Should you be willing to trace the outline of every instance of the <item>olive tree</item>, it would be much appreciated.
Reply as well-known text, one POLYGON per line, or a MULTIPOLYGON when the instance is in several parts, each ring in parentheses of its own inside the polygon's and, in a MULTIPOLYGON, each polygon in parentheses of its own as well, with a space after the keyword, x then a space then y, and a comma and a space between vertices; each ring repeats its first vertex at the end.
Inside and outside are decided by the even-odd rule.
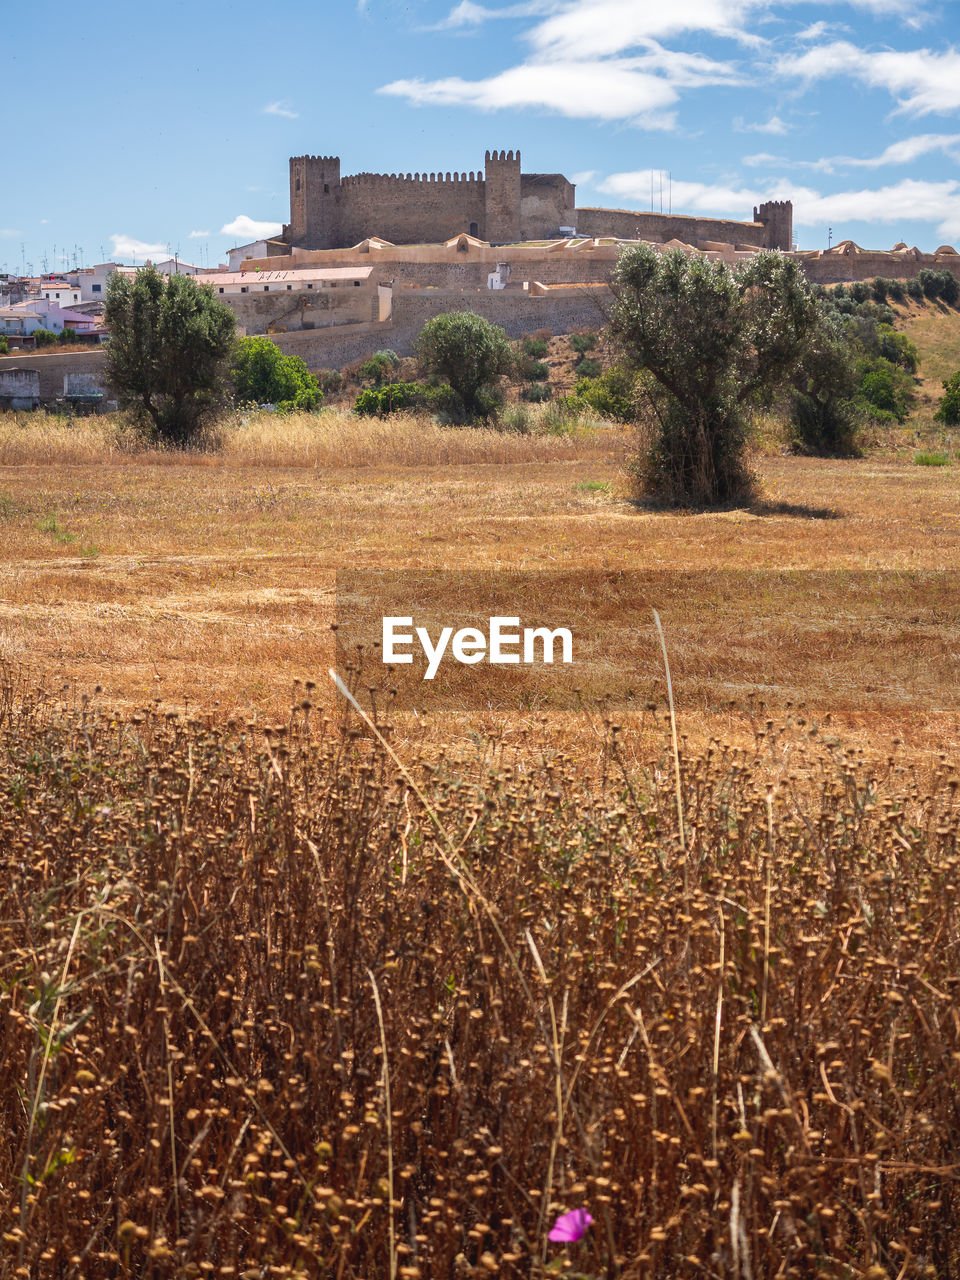
POLYGON ((494 390, 499 379, 514 368, 514 357, 506 332, 475 313, 464 311, 439 314, 426 323, 415 344, 418 356, 426 373, 444 378, 457 396, 467 417, 488 417, 496 403, 494 390))
POLYGON ((624 363, 638 371, 652 433, 636 468, 646 490, 675 505, 716 505, 751 498, 755 482, 746 462, 746 448, 753 411, 766 406, 799 374, 811 341, 823 323, 823 314, 796 262, 777 252, 760 252, 739 270, 678 249, 661 253, 644 243, 622 253, 613 277, 614 300, 608 324, 624 363))
POLYGON ((150 265, 131 276, 115 271, 108 282, 104 320, 111 333, 107 349, 107 378, 120 397, 146 415, 158 440, 182 448, 194 442, 206 421, 227 401, 229 387, 228 371, 235 340, 234 314, 215 298, 211 287, 179 273, 166 278, 150 265))

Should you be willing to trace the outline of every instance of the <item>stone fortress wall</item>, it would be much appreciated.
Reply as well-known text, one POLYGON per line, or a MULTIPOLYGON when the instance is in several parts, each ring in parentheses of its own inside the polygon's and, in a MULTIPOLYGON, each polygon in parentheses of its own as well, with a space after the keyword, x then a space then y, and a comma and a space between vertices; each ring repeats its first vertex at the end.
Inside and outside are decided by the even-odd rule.
POLYGON ((341 176, 340 157, 303 155, 289 160, 291 220, 283 229, 282 242, 293 248, 344 248, 375 235, 396 244, 442 242, 463 232, 497 245, 560 237, 565 226, 588 236, 616 236, 665 242, 674 239, 704 239, 792 250, 792 208, 789 202, 770 202, 755 209, 752 222, 672 216, 660 213, 575 207, 576 188, 563 174, 523 174, 520 151, 486 151, 483 173, 363 174, 341 176))

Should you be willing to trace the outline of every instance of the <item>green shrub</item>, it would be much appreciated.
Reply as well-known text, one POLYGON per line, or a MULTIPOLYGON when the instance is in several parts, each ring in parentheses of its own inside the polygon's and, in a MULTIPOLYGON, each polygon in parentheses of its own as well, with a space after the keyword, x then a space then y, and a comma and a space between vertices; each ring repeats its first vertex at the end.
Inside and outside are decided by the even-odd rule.
POLYGON ((855 302, 860 303, 870 300, 871 295, 871 286, 865 282, 859 281, 852 284, 850 288, 850 295, 855 302))
POLYGON ((616 364, 595 378, 586 377, 578 379, 572 394, 568 399, 573 408, 590 408, 603 417, 623 422, 634 420, 638 415, 637 392, 637 375, 632 371, 616 364))
POLYGON ((5 355, 9 354, 9 345, 6 336, 0 336, 0 355, 5 355))
POLYGON ((575 364, 574 369, 579 378, 598 378, 602 371, 602 364, 600 360, 583 357, 575 364))
POLYGON ((549 367, 544 361, 525 359, 518 363, 518 374, 522 380, 530 382, 541 382, 547 379, 549 375, 549 367))
POLYGON ((950 425, 960 424, 960 370, 949 379, 943 381, 944 394, 941 400, 935 415, 937 420, 950 425))
POLYGON ((42 328, 40 328, 34 331, 33 336, 38 347, 51 346, 57 343, 59 339, 57 333, 42 328))
POLYGON ((301 357, 284 354, 277 345, 265 336, 241 337, 237 343, 234 364, 232 371, 236 399, 242 403, 272 404, 282 411, 300 410, 311 411, 320 407, 323 397, 318 381, 308 370, 301 357))
POLYGON ((570 338, 570 344, 575 353, 582 355, 595 349, 598 343, 598 337, 595 333, 590 332, 581 334, 573 334, 570 338))
POLYGON ((535 359, 541 359, 547 355, 549 348, 548 343, 545 339, 532 337, 525 337, 521 343, 521 351, 526 356, 535 359))
POLYGON ((960 282, 951 272, 944 270, 939 273, 942 277, 940 296, 941 300, 951 306, 955 306, 960 298, 960 282))
POLYGON ((400 359, 394 352, 378 351, 360 365, 358 375, 361 382, 369 382, 379 387, 389 380, 400 359))
POLYGON ((77 343, 77 334, 75 330, 65 327, 59 335, 58 341, 62 344, 77 343))
POLYGON ((905 289, 908 296, 912 299, 919 301, 924 298, 924 292, 923 287, 919 279, 915 277, 906 282, 905 289))
POLYGON ((530 383, 521 389, 520 393, 520 398, 525 401, 533 403, 541 403, 550 399, 551 395, 551 388, 548 382, 536 381, 530 383))
POLYGON ((943 453, 917 452, 914 457, 915 464, 921 466, 928 466, 939 467, 949 465, 950 461, 949 457, 943 453))
POLYGON ((365 389, 356 398, 354 409, 359 415, 385 417, 392 413, 406 409, 425 408, 438 411, 449 409, 452 399, 450 388, 443 386, 435 386, 421 382, 398 382, 365 389))
MULTIPOLYGON (((501 378, 515 370, 516 356, 503 329, 471 311, 459 311, 434 315, 424 326, 415 344, 422 369, 432 377, 445 379, 459 405, 459 413, 465 422, 490 417, 502 402, 499 386, 501 378)), ((450 413, 456 410, 451 401, 450 413)))
POLYGON ((321 389, 325 394, 339 392, 342 388, 344 380, 342 375, 339 370, 333 369, 320 369, 315 376, 321 389))
POLYGON ((870 418, 879 423, 903 422, 907 415, 914 393, 913 380, 908 373, 889 361, 881 358, 861 361, 859 368, 859 380, 855 401, 870 418))

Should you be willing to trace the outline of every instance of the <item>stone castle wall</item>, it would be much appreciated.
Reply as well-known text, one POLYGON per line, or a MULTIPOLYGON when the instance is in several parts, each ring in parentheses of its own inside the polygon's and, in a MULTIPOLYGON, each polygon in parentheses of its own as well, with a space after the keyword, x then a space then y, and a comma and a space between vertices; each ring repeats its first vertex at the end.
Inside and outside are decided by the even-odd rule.
POLYGON ((347 280, 342 287, 321 289, 309 294, 301 291, 295 295, 273 292, 266 294, 225 294, 220 300, 234 313, 239 329, 248 334, 263 334, 270 327, 289 329, 310 329, 377 320, 377 292, 375 283, 353 287, 353 282, 347 280))
POLYGON ((469 232, 473 223, 476 235, 485 225, 485 188, 482 176, 470 174, 379 175, 365 174, 344 178, 340 190, 340 209, 339 244, 354 245, 373 233, 396 243, 407 243, 425 240, 442 241, 460 232, 469 232))
POLYGON ((647 239, 656 241, 705 239, 792 250, 792 209, 789 202, 770 202, 755 210, 752 223, 595 208, 575 208, 575 186, 562 174, 522 174, 520 151, 486 151, 484 173, 368 174, 341 176, 339 156, 302 156, 290 158, 290 223, 284 230, 290 246, 313 249, 350 247, 374 235, 397 244, 441 242, 464 231, 497 245, 559 237, 561 226, 575 226, 580 235, 647 239))

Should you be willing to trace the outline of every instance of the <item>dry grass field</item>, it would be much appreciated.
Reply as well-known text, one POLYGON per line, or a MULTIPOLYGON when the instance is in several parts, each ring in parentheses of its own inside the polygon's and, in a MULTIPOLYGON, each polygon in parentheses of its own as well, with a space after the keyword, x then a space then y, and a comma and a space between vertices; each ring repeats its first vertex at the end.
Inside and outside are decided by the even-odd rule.
MULTIPOLYGON (((658 600, 678 663, 692 644, 698 652, 700 677, 678 687, 687 731, 699 739, 734 732, 747 724, 720 691, 728 687, 739 705, 752 679, 772 715, 801 702, 868 737, 957 742, 957 721, 947 695, 941 661, 904 679, 911 643, 949 655, 956 640, 956 601, 944 597, 949 579, 931 580, 901 617, 895 604, 840 626, 827 664, 808 661, 823 648, 824 609, 802 599, 802 588, 778 580, 777 571, 894 571, 891 576, 960 568, 960 504, 954 467, 917 467, 910 450, 841 462, 762 454, 756 459, 765 498, 752 509, 681 515, 636 505, 629 497, 623 467, 629 437, 610 427, 562 437, 441 429, 414 419, 366 423, 332 411, 319 419, 264 419, 229 429, 222 452, 191 456, 123 452, 108 439, 109 422, 0 424, 0 655, 25 665, 52 686, 90 694, 99 687, 107 704, 130 709, 159 698, 164 705, 277 718, 290 706, 294 680, 314 679, 329 665, 336 570, 510 569, 533 573, 638 570, 689 574, 685 587, 658 600), (777 626, 749 628, 750 673, 731 647, 732 609, 721 628, 703 572, 729 570, 768 572, 765 613, 777 626), (772 593, 780 592, 792 625, 785 629, 772 593)), ((649 646, 653 629, 622 637, 621 666, 634 645, 649 646)), ((650 685, 656 674, 638 653, 638 678, 650 685)))
MULTIPOLYGON (((423 420, 256 416, 223 425, 220 451, 185 456, 132 447, 116 420, 0 416, 0 1279, 326 1276, 339 1280, 529 1279, 616 1280, 943 1280, 960 1274, 960 922, 957 917, 960 600, 960 466, 951 433, 933 429, 927 404, 914 424, 855 462, 789 457, 770 439, 754 458, 764 495, 751 509, 673 513, 632 501, 624 469, 630 435, 595 423, 564 435, 443 429, 423 420), (589 675, 614 694, 610 705, 497 701, 491 685, 420 712, 374 699, 380 729, 334 712, 328 665, 347 670, 336 577, 348 569, 378 604, 365 572, 385 572, 391 609, 411 590, 438 614, 523 576, 532 608, 565 600, 591 640, 589 675), (675 753, 653 608, 664 620, 680 735, 675 753), (551 1242, 553 1219, 581 1207, 594 1219, 582 1241, 551 1242), (917 466, 916 450, 934 444, 951 464, 917 466)), ((373 666, 369 652, 354 682, 361 700, 373 666)))

